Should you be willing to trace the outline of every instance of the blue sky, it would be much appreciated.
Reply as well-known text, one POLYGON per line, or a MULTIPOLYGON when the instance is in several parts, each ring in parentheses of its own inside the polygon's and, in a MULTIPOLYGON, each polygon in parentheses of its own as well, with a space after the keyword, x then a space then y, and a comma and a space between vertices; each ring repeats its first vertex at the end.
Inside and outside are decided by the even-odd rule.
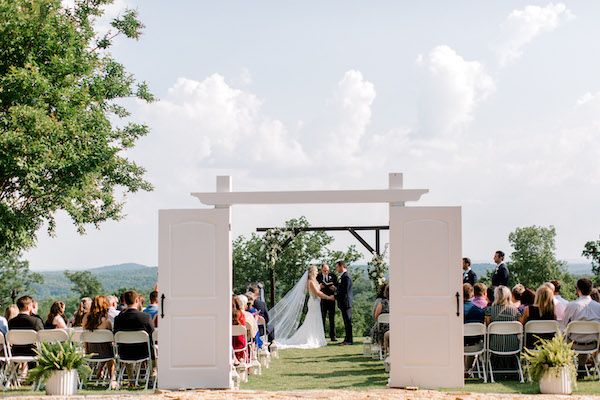
MULTIPOLYGON (((600 68, 599 35, 600 5, 593 2, 411 2, 232 2, 119 0, 106 12, 112 16, 127 7, 137 8, 147 28, 140 41, 119 41, 111 52, 139 79, 146 80, 160 101, 154 104, 128 103, 136 118, 149 124, 152 131, 129 156, 145 166, 156 191, 129 196, 125 220, 109 223, 81 238, 61 213, 56 238, 40 233, 38 247, 26 253, 33 268, 79 268, 124 262, 157 263, 157 209, 200 206, 188 193, 195 191, 213 191, 216 174, 232 174, 235 190, 269 190, 331 188, 386 188, 388 172, 404 172, 406 187, 431 189, 420 205, 462 205, 463 209, 463 252, 475 260, 489 261, 496 248, 510 252, 507 235, 518 226, 553 225, 557 228, 557 254, 564 259, 579 259, 584 242, 599 238, 600 218, 597 208, 600 193, 600 68)), ((386 224, 387 212, 385 206, 351 207, 241 207, 234 209, 234 234, 247 234, 257 226, 278 225, 285 219, 305 214, 314 225, 386 224)), ((354 242, 342 233, 335 238, 340 247, 354 242)))

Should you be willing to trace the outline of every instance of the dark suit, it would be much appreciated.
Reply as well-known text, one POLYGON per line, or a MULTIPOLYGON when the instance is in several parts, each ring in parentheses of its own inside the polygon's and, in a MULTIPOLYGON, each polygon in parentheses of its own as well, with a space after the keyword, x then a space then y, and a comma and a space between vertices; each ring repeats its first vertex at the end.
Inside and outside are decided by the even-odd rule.
MULTIPOLYGON (((30 330, 39 331, 44 329, 42 320, 37 317, 26 314, 21 314, 21 313, 16 316, 8 321, 9 332, 11 330, 30 330)), ((34 349, 36 345, 14 345, 12 348, 13 355, 26 356, 35 355, 34 349)))
POLYGON ((341 275, 338 281, 336 297, 337 303, 342 315, 345 329, 345 335, 344 342, 349 343, 353 343, 352 324, 352 307, 353 301, 352 284, 352 280, 347 271, 344 271, 341 275))
POLYGON ((475 272, 471 269, 469 269, 468 272, 463 271, 463 284, 466 283, 468 283, 472 285, 473 287, 477 281, 477 276, 475 272))
MULTIPOLYGON (((143 330, 148 333, 152 359, 154 359, 154 347, 151 342, 152 334, 154 328, 149 315, 134 308, 127 308, 114 318, 114 333, 121 331, 138 331, 143 330)), ((119 355, 122 359, 129 360, 133 360, 143 358, 147 356, 147 346, 144 344, 122 344, 118 346, 119 355)))
POLYGON ((500 286, 504 286, 508 287, 509 275, 509 271, 505 263, 503 261, 502 263, 498 265, 493 275, 492 276, 492 286, 495 287, 500 286))
MULTIPOLYGON (((267 330, 268 340, 272 343, 274 339, 274 330, 270 324, 269 326, 270 318, 267 307, 265 302, 259 299, 258 299, 253 302, 255 308, 258 312, 265 320, 267 330)), ((260 334, 262 335, 265 333, 261 331, 260 334)))
MULTIPOLYGON (((335 300, 329 300, 321 299, 321 310, 322 318, 324 329, 326 329, 326 318, 329 314, 329 335, 331 340, 334 341, 336 340, 335 324, 335 300)), ((324 294, 329 295, 333 295, 336 293, 333 289, 336 285, 337 281, 337 277, 334 273, 329 273, 325 278, 322 273, 316 275, 316 280, 321 284, 325 284, 321 290, 324 294)))

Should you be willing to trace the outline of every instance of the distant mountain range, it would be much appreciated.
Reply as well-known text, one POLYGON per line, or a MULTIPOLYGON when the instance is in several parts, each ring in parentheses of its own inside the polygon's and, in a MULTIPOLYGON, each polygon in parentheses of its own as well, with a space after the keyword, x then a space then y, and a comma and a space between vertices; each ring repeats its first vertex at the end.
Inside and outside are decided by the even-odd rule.
MULTIPOLYGON (((151 290, 157 279, 157 267, 151 267, 139 264, 131 263, 127 263, 88 269, 88 270, 99 279, 102 284, 106 294, 110 294, 121 288, 135 288, 144 292, 151 290)), ((49 298, 62 299, 73 295, 75 293, 71 290, 72 284, 64 274, 64 270, 56 270, 52 271, 38 271, 38 273, 44 277, 44 284, 34 284, 33 288, 35 292, 34 294, 38 299, 43 300, 49 298)))
MULTIPOLYGON (((581 263, 567 263, 567 271, 576 276, 584 276, 592 274, 592 268, 591 264, 581 263)), ((495 264, 489 263, 474 263, 472 266, 473 271, 480 277, 485 276, 487 272, 495 268, 495 264)))

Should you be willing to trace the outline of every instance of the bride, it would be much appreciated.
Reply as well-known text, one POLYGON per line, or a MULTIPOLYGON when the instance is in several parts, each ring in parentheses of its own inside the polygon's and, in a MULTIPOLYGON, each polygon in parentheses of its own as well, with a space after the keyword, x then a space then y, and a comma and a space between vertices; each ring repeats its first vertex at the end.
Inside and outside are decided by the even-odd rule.
POLYGON ((320 307, 320 299, 334 300, 333 296, 326 295, 320 291, 316 278, 317 268, 313 265, 307 270, 296 284, 273 308, 270 312, 271 318, 279 349, 292 348, 309 349, 321 347, 326 345, 320 307), (309 294, 308 311, 302 325, 298 328, 304 304, 306 290, 309 294))

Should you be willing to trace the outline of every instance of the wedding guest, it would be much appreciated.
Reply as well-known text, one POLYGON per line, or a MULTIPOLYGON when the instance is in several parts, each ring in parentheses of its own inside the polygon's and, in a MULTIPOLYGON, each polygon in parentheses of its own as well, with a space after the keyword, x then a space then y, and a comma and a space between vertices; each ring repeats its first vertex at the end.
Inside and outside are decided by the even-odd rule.
MULTIPOLYGON (((92 301, 89 312, 83 317, 83 329, 91 331, 101 329, 112 330, 113 325, 109 317, 109 308, 110 304, 107 297, 103 296, 96 296, 92 301)), ((93 354, 90 359, 105 359, 114 357, 114 349, 111 341, 106 343, 85 343, 86 354, 93 354)), ((115 364, 114 360, 110 360, 100 366, 97 372, 97 377, 99 380, 105 367, 106 367, 111 377, 111 387, 116 386, 115 364)))
POLYGON ((0 332, 5 336, 8 330, 8 322, 5 316, 0 316, 0 332))
POLYGON ((472 300, 474 296, 474 290, 472 285, 468 283, 464 283, 463 286, 464 312, 464 323, 470 323, 474 322, 483 323, 484 319, 485 313, 483 309, 475 305, 472 300))
POLYGON ((472 303, 479 308, 484 309, 488 306, 489 302, 487 295, 487 286, 483 283, 479 282, 474 285, 474 296, 472 300, 472 303))
MULTIPOLYGON (((148 314, 144 313, 139 310, 140 306, 140 301, 139 294, 135 291, 126 291, 123 295, 124 299, 128 307, 115 317, 114 326, 114 332, 125 331, 136 331, 143 330, 147 332, 150 344, 151 358, 154 359, 154 347, 151 341, 152 335, 154 328, 148 314)), ((120 344, 118 350, 120 358, 126 360, 133 360, 142 358, 148 356, 146 344, 120 344)))
POLYGON ((600 292, 598 288, 592 288, 592 290, 590 294, 590 296, 594 301, 599 302, 600 302, 600 292))
POLYGON ((158 303, 158 292, 153 290, 150 294, 150 303, 143 311, 148 314, 150 315, 151 319, 153 319, 158 313, 159 306, 158 303))
MULTIPOLYGON (((39 319, 31 315, 33 304, 33 299, 29 296, 22 296, 17 301, 17 306, 19 310, 18 315, 8 321, 9 330, 33 330, 38 331, 43 330, 43 322, 39 319)), ((21 355, 26 356, 35 355, 34 349, 36 345, 14 345, 12 349, 12 355, 21 355)))
POLYGON ((242 311, 245 316, 245 322, 249 324, 250 328, 249 337, 253 338, 257 336, 258 330, 258 325, 256 320, 252 314, 247 310, 248 298, 244 295, 238 295, 237 297, 240 302, 242 311))
POLYGON ((508 286, 509 276, 509 271, 504 261, 505 255, 503 251, 499 250, 495 252, 493 259, 496 265, 496 268, 492 276, 492 287, 504 286, 508 286))
MULTIPOLYGON (((528 321, 541 320, 555 320, 554 303, 554 296, 553 291, 548 285, 541 285, 536 292, 534 304, 526 307, 520 321, 524 326, 528 321)), ((539 340, 536 336, 543 339, 550 339, 555 335, 553 334, 527 334, 526 341, 528 348, 534 348, 539 340)))
POLYGON ((258 325, 258 310, 254 306, 254 293, 250 291, 245 294, 248 300, 246 306, 246 310, 251 314, 253 318, 256 323, 257 329, 254 339, 259 349, 263 347, 263 342, 260 331, 258 325))
POLYGON ((19 310, 16 304, 11 304, 6 308, 4 316, 8 322, 19 314, 19 310))
POLYGON ((560 280, 553 280, 549 282, 554 286, 554 302, 556 319, 559 321, 562 321, 564 317, 564 313, 567 305, 568 305, 569 301, 563 298, 560 293, 562 286, 560 280))
MULTIPOLYGON (((269 314, 268 309, 265 302, 260 299, 260 289, 258 283, 253 283, 248 286, 248 291, 253 293, 254 297, 254 307, 257 311, 259 315, 263 317, 265 321, 267 331, 267 335, 269 343, 272 343, 275 339, 275 333, 273 328, 270 324, 270 318, 269 314)), ((260 334, 264 335, 265 333, 261 331, 260 334)), ((262 326, 259 326, 259 329, 262 329, 262 326)))
POLYGON ((527 287, 521 295, 520 305, 518 308, 521 314, 524 312, 525 308, 534 304, 535 300, 535 293, 532 289, 528 288, 527 287))
POLYGON ((39 319, 44 325, 44 321, 38 314, 39 305, 37 301, 38 300, 32 299, 32 308, 31 315, 36 318, 39 319))
MULTIPOLYGON (((246 326, 245 314, 243 312, 243 304, 238 296, 233 296, 232 301, 232 325, 237 325, 246 326)), ((234 350, 238 350, 245 349, 247 345, 246 335, 240 335, 236 336, 232 336, 232 346, 234 350)), ((243 360, 245 353, 239 352, 235 353, 237 360, 243 360)))
POLYGON ((50 311, 47 316, 46 321, 44 325, 44 329, 62 329, 67 328, 65 313, 65 303, 61 301, 55 301, 51 306, 50 311))
POLYGON ((523 293, 524 291, 525 293, 525 286, 519 283, 520 284, 517 284, 513 287, 511 292, 512 296, 512 303, 514 307, 520 308, 521 306, 521 297, 523 293))
MULTIPOLYGON (((494 301, 492 305, 485 310, 485 322, 488 326, 491 322, 502 321, 518 321, 521 315, 518 309, 511 304, 511 291, 505 286, 497 286, 494 291, 494 301)), ((507 351, 514 350, 518 345, 518 339, 516 335, 490 335, 490 348, 499 351, 507 351)))
POLYGON ((109 303, 108 316, 108 317, 112 325, 113 324, 114 326, 114 318, 120 313, 117 309, 118 303, 118 299, 115 295, 110 295, 106 297, 109 303))
POLYGON ((389 285, 385 285, 381 301, 377 304, 374 311, 373 316, 375 322, 371 330, 370 335, 374 343, 378 343, 379 345, 383 345, 384 335, 389 329, 389 323, 378 323, 378 317, 382 314, 389 313, 389 285))
POLYGON ((466 257, 465 256, 462 260, 463 276, 463 284, 468 282, 471 286, 475 285, 475 284, 477 280, 477 276, 475 272, 471 269, 471 262, 470 258, 466 257))
POLYGON ((88 297, 81 298, 81 300, 76 311, 73 316, 72 327, 81 327, 83 320, 84 316, 89 312, 91 305, 92 299, 88 297))

